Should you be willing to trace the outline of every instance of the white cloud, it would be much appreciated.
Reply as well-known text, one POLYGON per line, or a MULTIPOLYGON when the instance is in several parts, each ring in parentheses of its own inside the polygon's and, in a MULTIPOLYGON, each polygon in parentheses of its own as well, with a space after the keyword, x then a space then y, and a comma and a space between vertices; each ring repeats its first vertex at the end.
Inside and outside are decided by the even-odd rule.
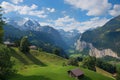
POLYGON ((117 16, 120 15, 120 5, 117 5, 117 4, 113 6, 113 10, 111 10, 110 9, 109 14, 113 16, 117 16))
POLYGON ((11 0, 11 2, 15 3, 13 4, 17 4, 24 1, 22 0, 11 0))
POLYGON ((20 26, 24 25, 27 20, 28 22, 29 18, 25 17, 26 18, 22 18, 19 20, 15 20, 16 23, 20 26))
POLYGON ((79 8, 79 9, 88 11, 87 14, 89 16, 97 16, 101 15, 106 14, 111 7, 113 5, 110 3, 108 3, 108 0, 65 0, 65 3, 69 4, 75 7, 75 8, 79 8))
POLYGON ((40 23, 42 26, 47 25, 53 26, 54 28, 59 29, 63 29, 67 31, 74 29, 78 26, 76 25, 80 25, 80 22, 77 21, 73 18, 68 17, 70 16, 64 16, 66 17, 59 18, 56 20, 49 20, 45 22, 40 22, 40 23))
POLYGON ((15 5, 8 2, 3 1, 1 4, 2 8, 4 9, 5 13, 9 13, 9 12, 16 12, 22 15, 30 15, 30 16, 36 16, 41 18, 46 18, 48 13, 54 12, 55 10, 54 8, 49 8, 49 10, 47 10, 47 8, 46 9, 42 9, 42 10, 37 10, 38 6, 34 4, 32 4, 32 6, 27 6, 27 5, 24 5, 24 6, 18 6, 18 5, 15 5), (47 13, 46 13, 46 10, 47 10, 47 13))
POLYGON ((100 19, 99 17, 93 17, 95 18, 91 18, 89 21, 81 22, 80 27, 78 29, 82 32, 83 32, 88 29, 90 29, 93 28, 91 29, 103 26, 105 23, 109 21, 109 19, 105 18, 100 19))
POLYGON ((40 22, 38 23, 42 26, 50 25, 49 26, 53 27, 53 25, 47 22, 40 22))
POLYGON ((15 6, 7 2, 4 1, 0 4, 1 6, 4 10, 5 13, 12 12, 10 11, 15 11, 15 6))
POLYGON ((45 8, 50 12, 55 12, 55 9, 53 8, 45 8))
MULTIPOLYGON (((53 21, 54 22, 54 25, 52 25, 56 27, 54 28, 57 28, 60 29, 58 28, 62 29, 66 30, 66 31, 74 29, 80 26, 80 22, 77 21, 73 18, 68 17, 70 16, 66 16, 62 18, 58 18, 58 19, 53 21)), ((51 21, 49 21, 49 22, 53 22, 51 21)))
POLYGON ((90 19, 90 20, 82 22, 80 22, 76 20, 75 19, 68 16, 64 16, 66 17, 59 18, 56 20, 49 20, 46 22, 40 22, 41 25, 48 25, 52 26, 57 29, 64 29, 66 31, 73 30, 71 29, 76 29, 80 31, 81 32, 83 32, 88 29, 93 28, 99 27, 104 25, 109 19, 105 18, 100 19, 99 17, 95 17, 90 19))

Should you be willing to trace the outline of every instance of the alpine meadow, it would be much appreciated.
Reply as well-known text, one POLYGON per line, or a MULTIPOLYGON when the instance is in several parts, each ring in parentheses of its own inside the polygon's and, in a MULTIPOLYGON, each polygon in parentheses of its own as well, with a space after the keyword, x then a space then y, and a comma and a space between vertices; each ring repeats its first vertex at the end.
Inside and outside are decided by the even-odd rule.
POLYGON ((0 0, 0 80, 120 80, 120 0, 0 0))

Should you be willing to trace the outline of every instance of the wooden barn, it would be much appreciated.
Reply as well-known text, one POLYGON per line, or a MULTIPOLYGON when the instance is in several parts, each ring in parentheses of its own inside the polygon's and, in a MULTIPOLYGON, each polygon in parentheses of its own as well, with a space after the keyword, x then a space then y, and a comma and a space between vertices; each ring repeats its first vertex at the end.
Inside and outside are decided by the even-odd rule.
POLYGON ((28 47, 33 50, 37 50, 38 49, 35 45, 32 45, 28 47))
POLYGON ((5 41, 4 44, 9 47, 15 47, 16 46, 15 43, 12 43, 8 41, 5 41))
POLYGON ((84 77, 84 73, 79 69, 72 69, 74 70, 69 70, 68 73, 71 77, 74 77, 79 80, 80 78, 84 77))

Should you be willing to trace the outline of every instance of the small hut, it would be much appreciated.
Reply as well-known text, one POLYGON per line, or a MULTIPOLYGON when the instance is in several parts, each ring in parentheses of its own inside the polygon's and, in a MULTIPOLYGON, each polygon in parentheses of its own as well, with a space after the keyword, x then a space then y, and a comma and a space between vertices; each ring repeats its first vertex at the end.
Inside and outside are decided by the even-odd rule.
POLYGON ((79 79, 83 77, 84 75, 84 73, 79 69, 72 69, 74 70, 69 70, 68 73, 71 77, 76 77, 74 78, 79 79))
POLYGON ((15 47, 16 46, 15 43, 12 43, 8 41, 5 41, 4 44, 9 47, 15 47))
POLYGON ((28 47, 33 50, 37 50, 38 49, 35 45, 32 45, 28 47))

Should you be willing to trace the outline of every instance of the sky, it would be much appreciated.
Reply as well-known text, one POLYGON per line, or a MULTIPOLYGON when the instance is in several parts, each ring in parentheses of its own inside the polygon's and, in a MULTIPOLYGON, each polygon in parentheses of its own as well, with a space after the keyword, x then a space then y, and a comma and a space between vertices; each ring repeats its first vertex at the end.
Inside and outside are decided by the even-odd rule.
POLYGON ((65 31, 69 31, 75 29, 80 30, 78 31, 83 32, 89 29, 93 29, 94 28, 103 26, 104 24, 114 17, 120 15, 120 0, 0 0, 0 7, 1 5, 4 11, 4 17, 9 18, 21 17, 25 19, 32 19, 38 21, 42 26, 47 25, 48 25, 55 28, 56 29, 64 29, 65 31))

